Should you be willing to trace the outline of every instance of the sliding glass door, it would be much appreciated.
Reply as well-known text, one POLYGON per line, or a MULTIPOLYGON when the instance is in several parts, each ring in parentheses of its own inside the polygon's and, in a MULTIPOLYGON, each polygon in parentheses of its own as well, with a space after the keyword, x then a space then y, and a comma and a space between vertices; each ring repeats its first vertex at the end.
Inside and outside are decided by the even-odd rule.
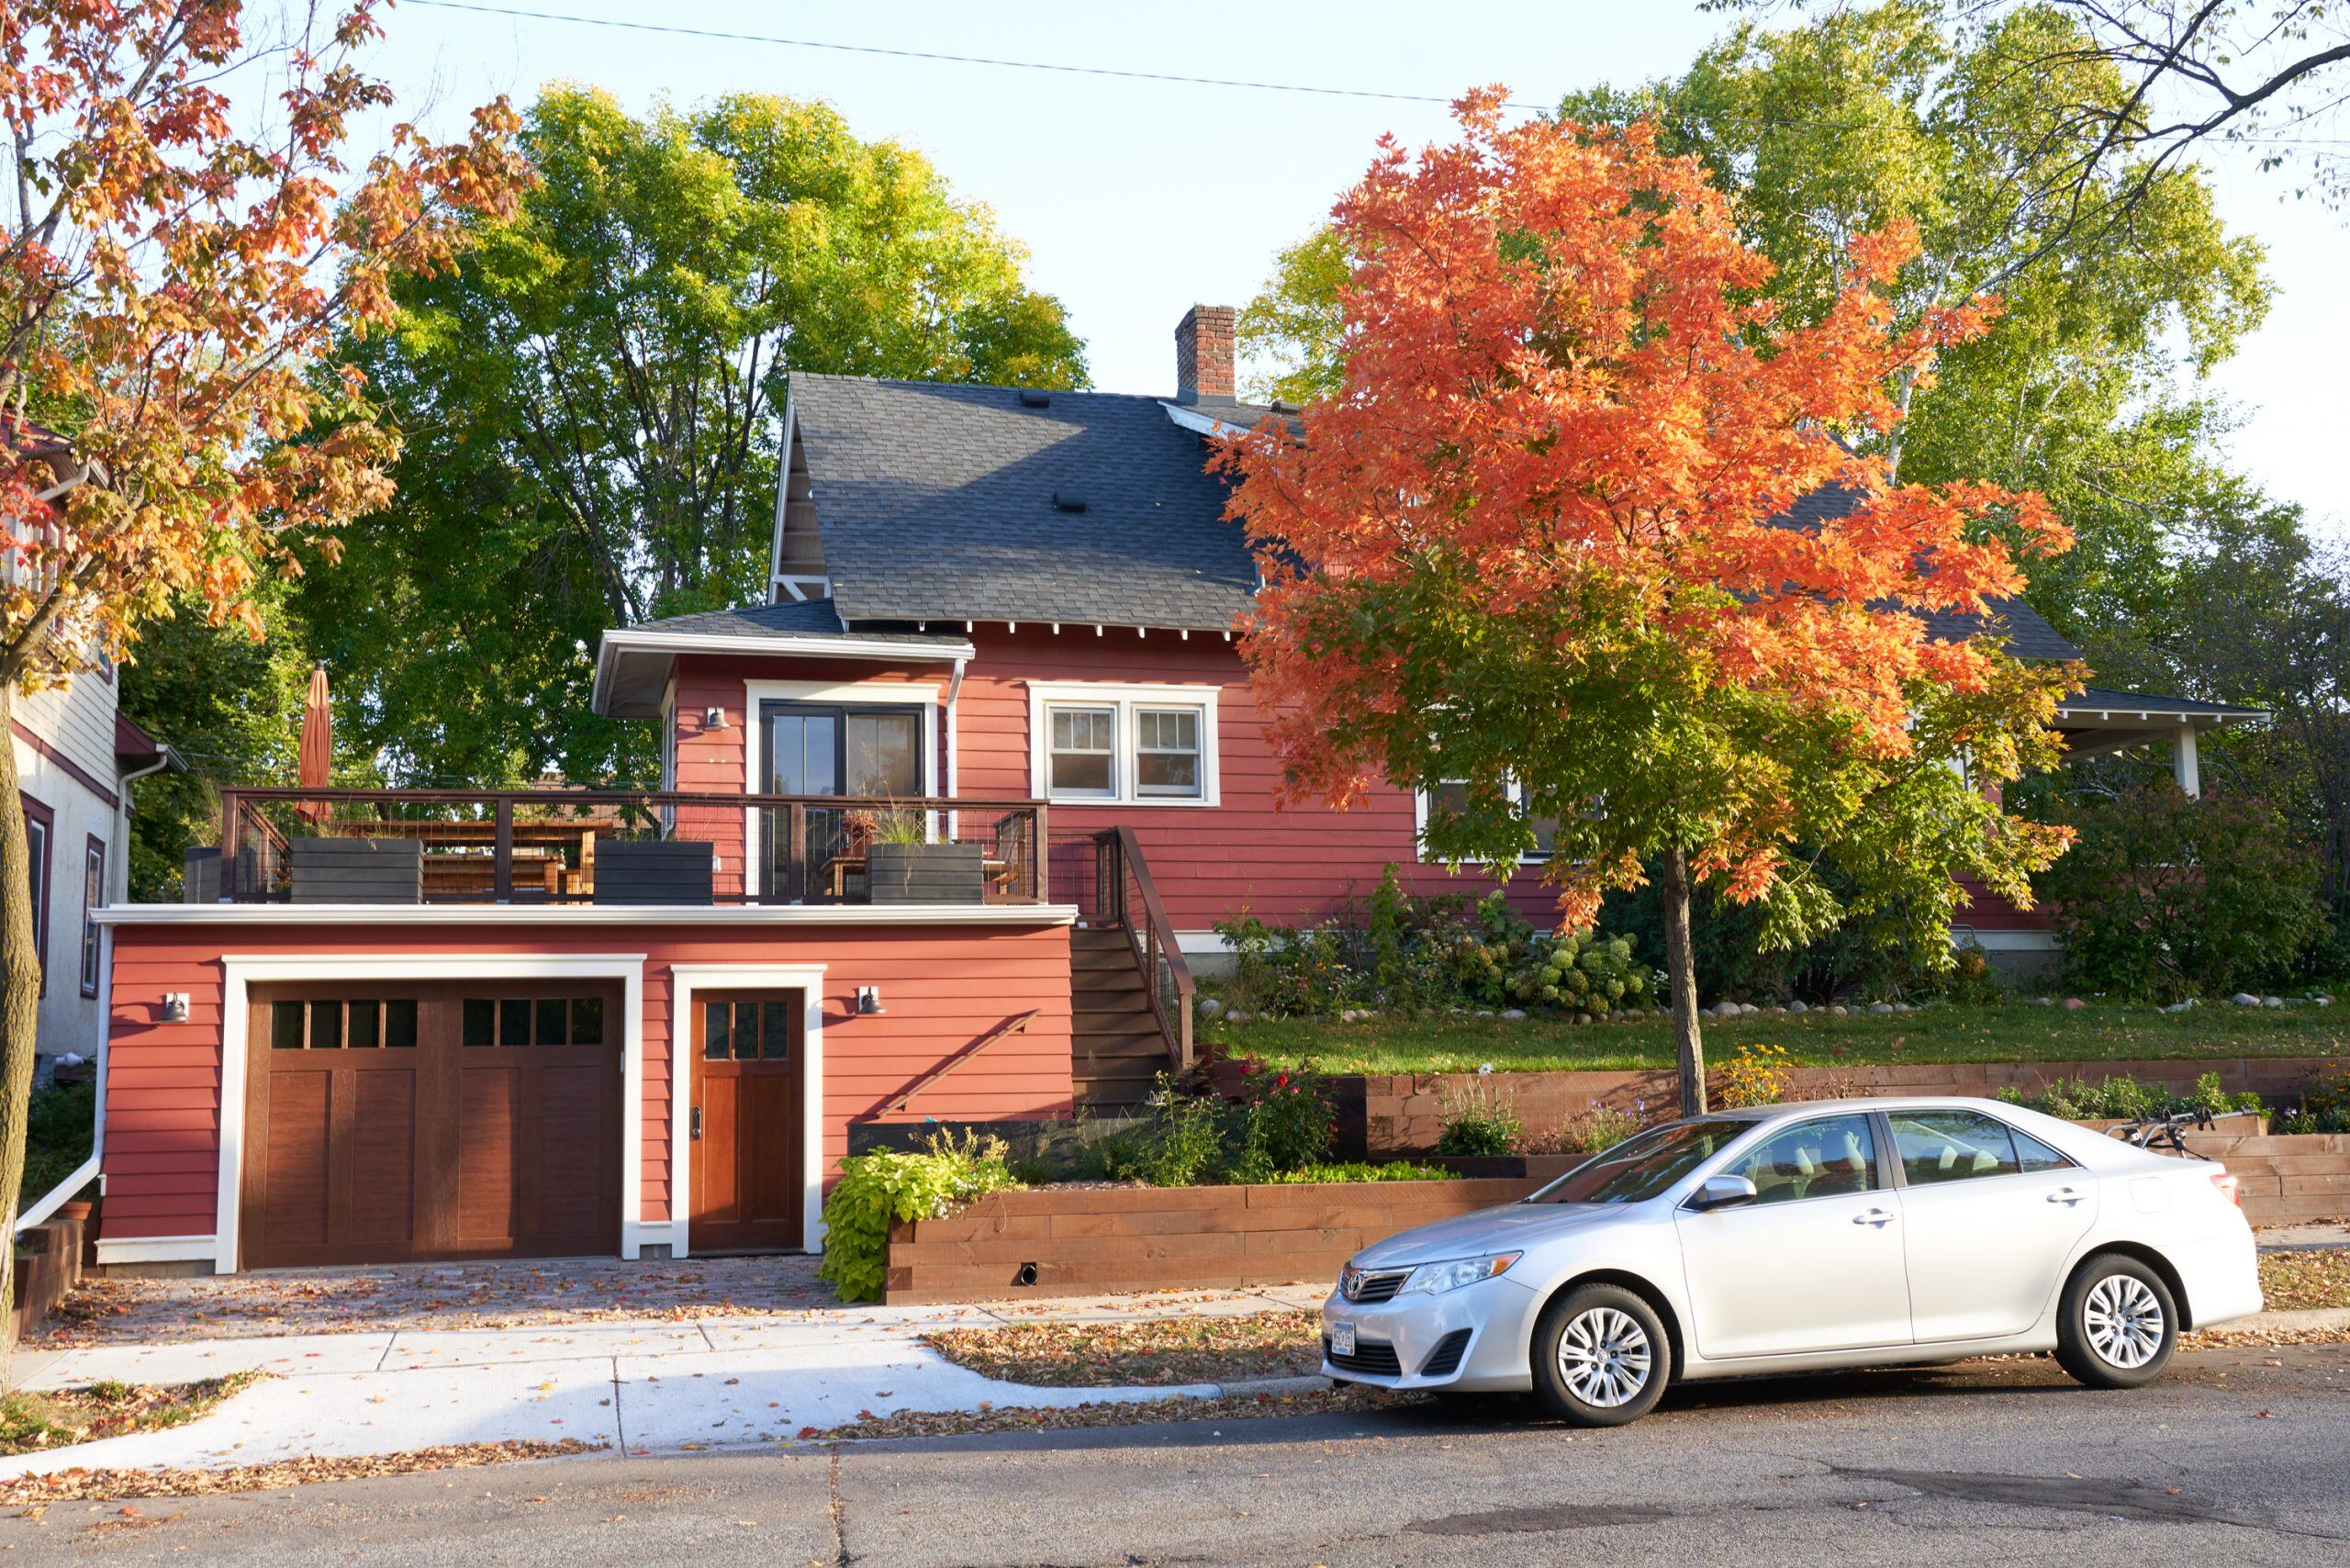
MULTIPOLYGON (((762 793, 806 797, 850 797, 871 801, 911 801, 928 794, 923 767, 923 724, 928 716, 923 709, 769 701, 761 708, 762 737, 766 764, 762 793)), ((789 812, 771 809, 763 833, 768 850, 763 895, 823 901, 861 895, 863 870, 850 852, 849 809, 811 806, 805 811, 804 844, 793 844, 789 812)))

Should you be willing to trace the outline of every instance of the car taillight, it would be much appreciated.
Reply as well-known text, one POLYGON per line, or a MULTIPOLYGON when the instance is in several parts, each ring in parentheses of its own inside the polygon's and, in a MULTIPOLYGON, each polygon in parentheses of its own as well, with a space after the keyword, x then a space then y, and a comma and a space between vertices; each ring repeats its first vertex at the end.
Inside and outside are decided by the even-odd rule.
POLYGON ((2240 1208, 2242 1204, 2239 1180, 2234 1174, 2223 1171, 2211 1174, 2210 1180, 2215 1188, 2230 1202, 2240 1208))

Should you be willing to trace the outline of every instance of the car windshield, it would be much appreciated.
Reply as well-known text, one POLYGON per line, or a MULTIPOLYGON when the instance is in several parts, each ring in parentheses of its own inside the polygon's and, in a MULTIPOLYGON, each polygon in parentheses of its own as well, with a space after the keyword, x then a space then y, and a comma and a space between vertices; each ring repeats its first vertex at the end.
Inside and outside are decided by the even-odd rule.
POLYGON ((1591 1159, 1523 1201, 1533 1203, 1636 1203, 1658 1196, 1714 1154, 1754 1127, 1755 1122, 1741 1118, 1701 1118, 1668 1124, 1637 1136, 1591 1159))

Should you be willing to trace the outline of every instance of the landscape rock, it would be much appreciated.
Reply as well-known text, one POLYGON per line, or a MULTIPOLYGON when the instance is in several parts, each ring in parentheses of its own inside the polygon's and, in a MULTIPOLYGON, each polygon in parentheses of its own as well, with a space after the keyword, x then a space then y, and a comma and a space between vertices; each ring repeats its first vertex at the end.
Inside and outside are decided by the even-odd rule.
POLYGON ((1806 1002, 1798 999, 1790 1002, 1787 1005, 1787 1011, 1792 1014, 1806 1014, 1810 1010, 1806 1002))
POLYGON ((1896 1011, 1892 1003, 1880 1001, 1869 1003, 1867 1011, 1871 1015, 1883 1015, 1891 1014, 1896 1011))
POLYGON ((2082 999, 2076 997, 2069 997, 2065 1000, 2063 1005, 2065 1011, 2078 1011, 2084 1009, 2087 1004, 2082 999))
POLYGON ((2231 999, 2232 1004, 2244 1007, 2255 1007, 2261 1005, 2261 999, 2245 992, 2239 992, 2231 999))
POLYGON ((1517 1021, 1525 1019, 1528 1015, 1525 1010, 1516 1008, 1502 1010, 1498 1016, 1503 1021, 1517 1021))
POLYGON ((1197 999, 1196 1011, 1201 1017, 1213 1018, 1223 1014, 1225 1010, 1225 1003, 1219 999, 1213 996, 1203 996, 1197 999))

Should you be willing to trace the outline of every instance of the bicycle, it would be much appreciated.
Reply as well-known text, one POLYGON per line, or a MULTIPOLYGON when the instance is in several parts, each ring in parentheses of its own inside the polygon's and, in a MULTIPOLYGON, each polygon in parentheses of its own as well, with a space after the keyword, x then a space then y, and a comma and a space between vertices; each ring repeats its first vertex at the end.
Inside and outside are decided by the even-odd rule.
POLYGON ((2135 1148, 2158 1151, 2168 1150, 2187 1159, 2209 1159, 2188 1146, 2184 1140, 2185 1130, 2193 1127, 2210 1130, 2214 1125, 2211 1112, 2199 1107, 2163 1115, 2135 1117, 2108 1130, 2108 1136, 2119 1137, 2135 1148))

